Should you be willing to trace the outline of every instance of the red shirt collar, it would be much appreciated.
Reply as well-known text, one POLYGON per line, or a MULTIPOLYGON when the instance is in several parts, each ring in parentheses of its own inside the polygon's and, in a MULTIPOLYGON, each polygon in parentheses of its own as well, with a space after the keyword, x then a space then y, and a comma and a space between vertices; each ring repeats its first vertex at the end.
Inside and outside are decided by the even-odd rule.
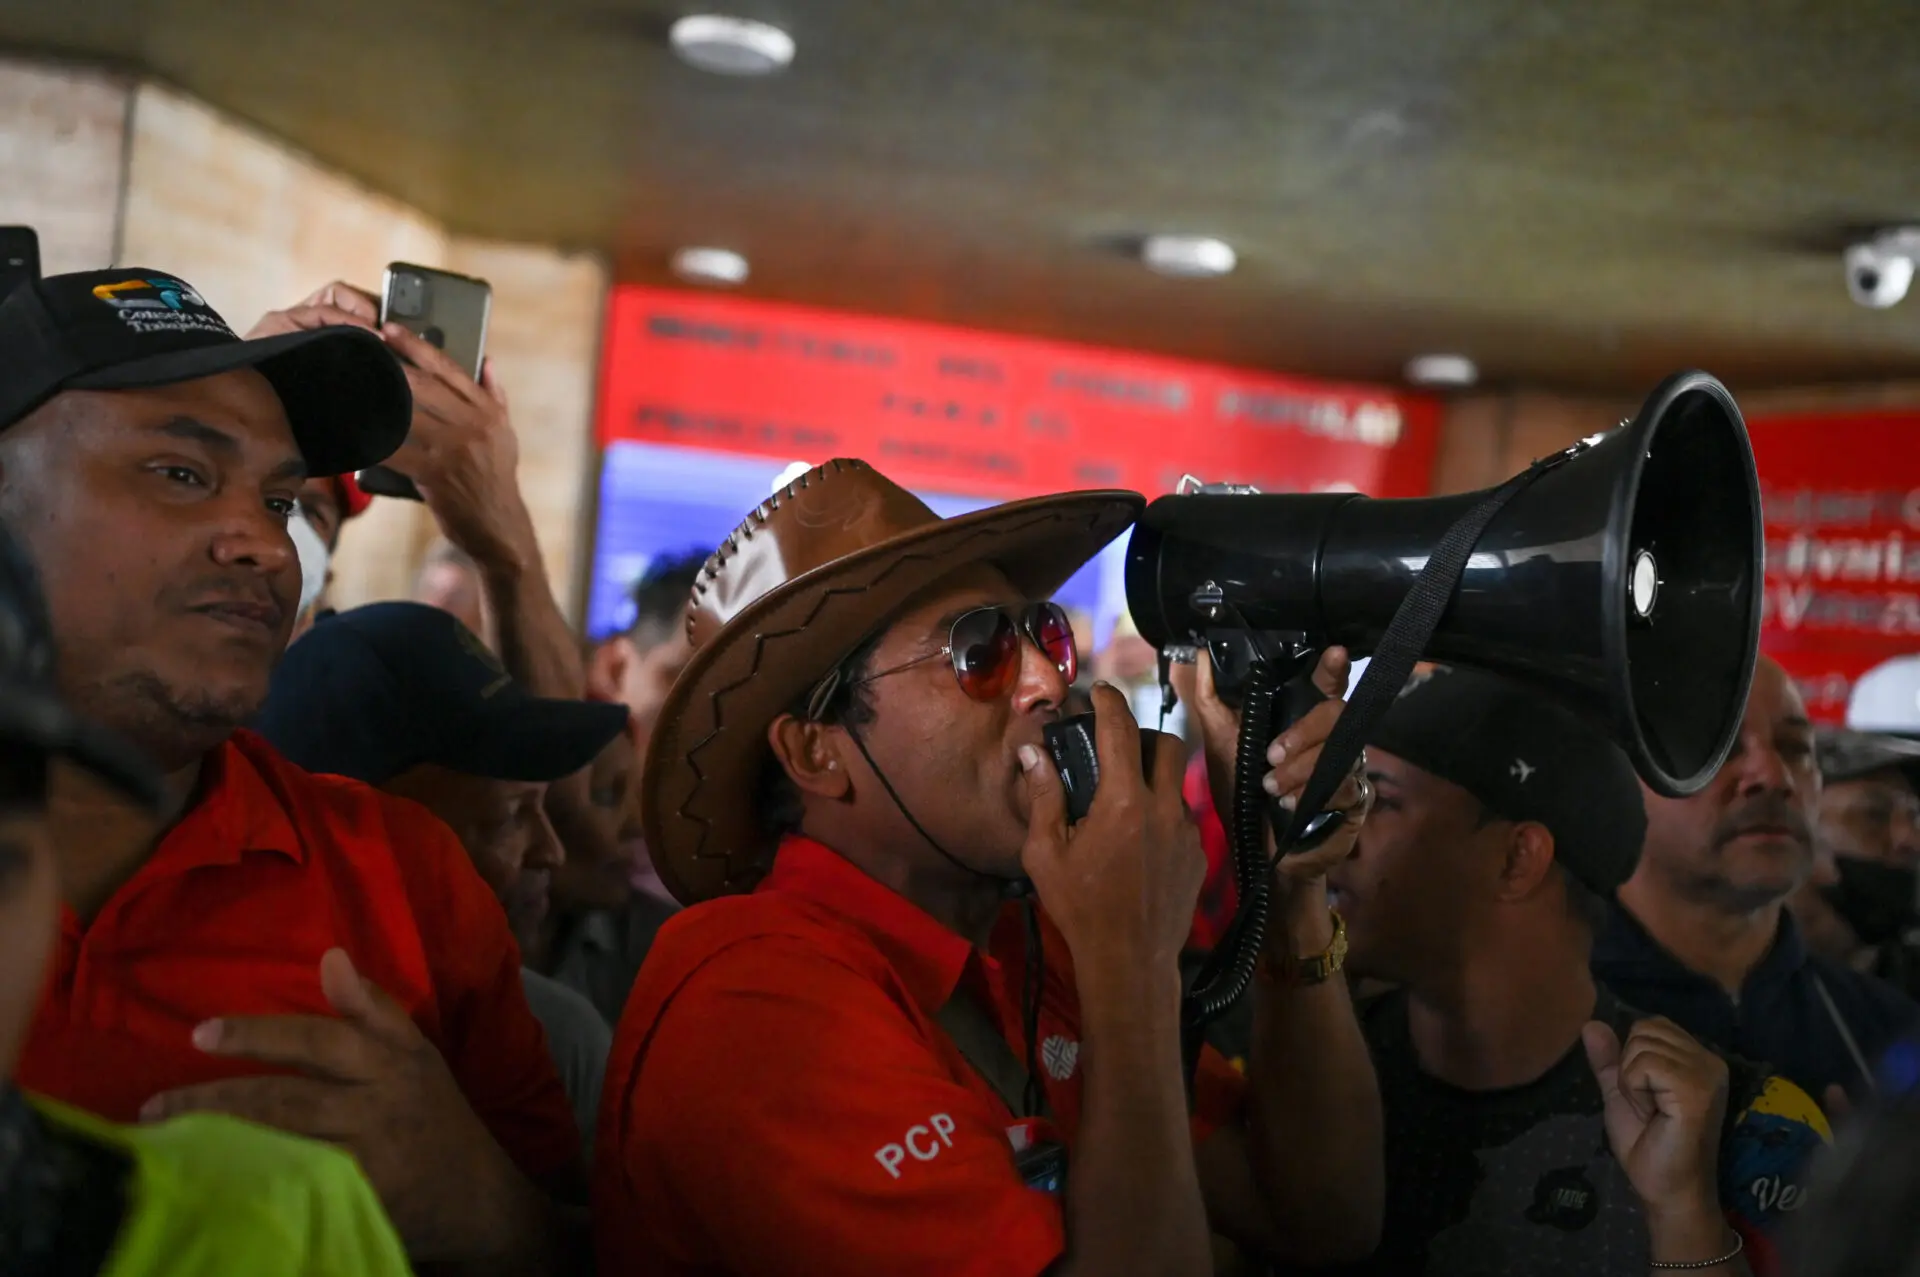
POLYGON ((806 901, 842 917, 871 938, 900 975, 923 1011, 932 1015, 950 999, 971 960, 990 968, 998 965, 910 901, 870 877, 843 856, 824 845, 801 835, 784 837, 770 871, 756 888, 756 892, 781 892, 806 901))
POLYGON ((205 758, 197 800, 164 837, 157 852, 172 862, 176 855, 199 864, 237 863, 245 852, 275 852, 299 864, 305 861, 305 849, 288 811, 289 798, 278 783, 281 772, 292 767, 256 734, 241 730, 205 758))
MULTIPOLYGON (((305 849, 287 809, 289 799, 280 781, 293 764, 279 757, 263 739, 243 729, 205 756, 196 800, 161 838, 131 881, 145 883, 205 867, 238 865, 249 851, 277 854, 299 865, 306 860, 305 849)), ((77 936, 82 927, 68 904, 62 903, 62 921, 67 932, 77 936)), ((116 898, 128 892, 124 885, 116 898)))

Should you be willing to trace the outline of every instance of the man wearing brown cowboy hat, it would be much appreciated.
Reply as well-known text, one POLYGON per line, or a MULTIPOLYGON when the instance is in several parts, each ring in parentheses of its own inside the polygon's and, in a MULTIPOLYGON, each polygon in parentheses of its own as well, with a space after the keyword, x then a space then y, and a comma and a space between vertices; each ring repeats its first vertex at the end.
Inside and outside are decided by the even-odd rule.
MULTIPOLYGON (((1357 776, 1334 799, 1355 818, 1317 851, 1283 860, 1275 937, 1264 957, 1249 1078, 1203 1051, 1189 1102, 1180 1049, 1178 953, 1190 927, 1204 860, 1181 798, 1181 751, 1163 747, 1143 776, 1140 735, 1118 691, 1094 689, 1102 774, 1092 811, 1069 829, 1059 777, 1042 758, 1042 726, 1059 715, 1078 664, 1069 621, 1047 597, 1141 511, 1138 494, 1095 491, 1023 501, 946 520, 859 461, 834 461, 806 474, 755 511, 708 563, 688 605, 693 658, 660 712, 641 783, 646 837, 664 882, 690 908, 663 927, 626 1007, 607 1072, 595 1173, 601 1273, 1198 1273, 1211 1271, 1209 1229, 1287 1262, 1329 1262, 1368 1254, 1377 1239, 1384 1177, 1378 1091, 1338 968, 1344 948, 1320 878, 1349 851, 1371 791, 1357 776)), ((1278 738, 1264 784, 1276 796, 1302 788, 1340 707, 1329 702, 1278 738)), ((1324 692, 1344 690, 1346 655, 1332 652, 1315 675, 1324 692)))

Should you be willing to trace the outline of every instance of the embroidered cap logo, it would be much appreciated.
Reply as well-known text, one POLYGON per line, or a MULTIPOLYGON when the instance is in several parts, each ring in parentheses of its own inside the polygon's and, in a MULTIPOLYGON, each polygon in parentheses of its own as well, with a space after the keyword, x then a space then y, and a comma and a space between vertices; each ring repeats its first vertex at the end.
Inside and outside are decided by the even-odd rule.
POLYGON ((464 625, 456 625, 455 631, 456 639, 464 650, 497 677, 480 691, 481 699, 489 699, 511 683, 511 678, 498 656, 464 625))
POLYGON ((190 308, 207 309, 207 302, 183 281, 168 278, 152 279, 135 278, 116 283, 99 285, 92 290, 95 297, 118 310, 143 309, 164 309, 178 311, 190 308), (156 295, 152 297, 127 297, 120 294, 151 289, 156 295))
POLYGON ((183 281, 167 277, 135 278, 95 286, 92 291, 95 298, 114 310, 135 333, 174 332, 201 332, 233 339, 236 335, 202 297, 183 281))

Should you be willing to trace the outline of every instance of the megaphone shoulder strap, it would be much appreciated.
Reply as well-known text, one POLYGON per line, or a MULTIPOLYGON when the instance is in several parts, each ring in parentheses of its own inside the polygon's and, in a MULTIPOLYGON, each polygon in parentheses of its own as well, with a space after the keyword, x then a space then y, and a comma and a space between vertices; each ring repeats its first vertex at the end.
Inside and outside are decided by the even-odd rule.
POLYGON ((1036 1092, 1029 1072, 986 1013, 965 992, 957 992, 936 1013, 934 1018, 972 1068, 996 1093, 1016 1117, 1052 1117, 1043 1089, 1036 1092))
POLYGON ((1354 765, 1373 730, 1402 691, 1450 605, 1476 543, 1499 511, 1537 478, 1592 446, 1583 442, 1539 461, 1491 491, 1448 528, 1398 607, 1328 739, 1296 807, 1286 841, 1296 843, 1332 797, 1354 765))

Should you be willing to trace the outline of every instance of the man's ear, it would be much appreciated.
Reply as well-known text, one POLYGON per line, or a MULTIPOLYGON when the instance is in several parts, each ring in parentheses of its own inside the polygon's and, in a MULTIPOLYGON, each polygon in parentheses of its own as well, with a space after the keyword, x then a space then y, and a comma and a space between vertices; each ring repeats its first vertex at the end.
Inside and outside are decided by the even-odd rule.
POLYGON ((617 635, 599 644, 590 654, 586 663, 586 691, 589 699, 612 703, 619 701, 621 689, 629 663, 638 657, 630 641, 624 635, 617 635))
POLYGON ((776 760, 797 787, 805 793, 832 800, 846 798, 851 786, 850 771, 840 757, 839 732, 830 725, 801 719, 789 714, 780 716, 768 729, 768 741, 776 760))
POLYGON ((1512 827, 1501 875, 1499 898, 1506 902, 1516 903, 1532 898, 1550 881, 1555 860, 1555 848, 1552 834, 1538 822, 1519 822, 1512 827))

